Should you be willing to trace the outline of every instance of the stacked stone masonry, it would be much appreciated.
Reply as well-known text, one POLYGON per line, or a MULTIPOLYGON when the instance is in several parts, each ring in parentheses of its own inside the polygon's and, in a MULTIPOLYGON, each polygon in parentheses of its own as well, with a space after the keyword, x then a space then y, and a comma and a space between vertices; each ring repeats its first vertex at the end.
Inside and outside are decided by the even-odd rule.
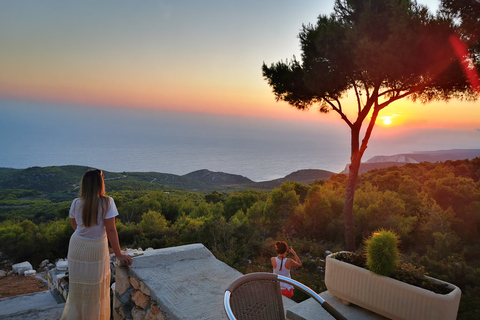
POLYGON ((48 288, 52 291, 54 295, 59 295, 65 300, 67 299, 68 293, 68 273, 64 271, 60 271, 55 268, 50 270, 47 274, 48 288))
POLYGON ((187 319, 195 319, 212 320, 227 319, 223 306, 223 296, 225 288, 241 274, 215 258, 212 253, 201 244, 192 244, 183 246, 166 248, 146 251, 141 255, 133 258, 133 264, 129 267, 117 266, 115 272, 115 285, 113 297, 113 309, 112 313, 115 320, 126 319, 164 319, 168 320, 187 319))
POLYGON ((137 320, 143 319, 150 320, 162 320, 166 319, 165 315, 161 312, 155 300, 152 300, 150 290, 142 281, 137 278, 130 268, 127 267, 117 266, 115 273, 115 285, 113 307, 113 316, 114 320, 132 319, 137 320))

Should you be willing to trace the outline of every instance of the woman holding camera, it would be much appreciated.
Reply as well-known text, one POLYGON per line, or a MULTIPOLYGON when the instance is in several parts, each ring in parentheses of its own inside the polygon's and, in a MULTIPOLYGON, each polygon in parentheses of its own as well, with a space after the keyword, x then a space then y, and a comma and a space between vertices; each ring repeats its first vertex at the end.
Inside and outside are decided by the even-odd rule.
MULTIPOLYGON (((287 243, 284 241, 277 241, 275 245, 277 256, 271 258, 271 262, 273 267, 273 273, 290 278, 291 278, 290 271, 292 267, 299 267, 303 265, 301 261, 295 252, 292 247, 288 247, 287 243), (287 253, 293 253, 295 260, 287 257, 287 253)), ((282 282, 280 282, 282 295, 288 298, 292 298, 293 294, 293 286, 282 282)))

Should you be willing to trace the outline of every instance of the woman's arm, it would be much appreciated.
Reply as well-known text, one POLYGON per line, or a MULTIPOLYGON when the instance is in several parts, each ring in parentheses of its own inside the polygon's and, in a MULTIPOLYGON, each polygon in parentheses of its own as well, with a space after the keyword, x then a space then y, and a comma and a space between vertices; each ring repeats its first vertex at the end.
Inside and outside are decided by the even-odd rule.
POLYGON ((77 226, 77 224, 75 218, 71 218, 70 222, 73 229, 76 230, 77 226))
POLYGON ((287 260, 290 261, 290 267, 300 267, 302 266, 302 262, 301 261, 294 250, 292 249, 294 248, 290 248, 289 251, 290 252, 294 255, 295 259, 295 261, 291 259, 287 260))
POLYGON ((277 266, 275 257, 272 257, 271 259, 271 263, 274 270, 277 266))
POLYGON ((132 264, 132 260, 130 256, 122 254, 121 251, 119 243, 118 234, 116 228, 115 222, 115 218, 108 218, 110 219, 105 219, 104 222, 108 239, 113 250, 116 256, 122 263, 126 265, 130 265, 132 264))

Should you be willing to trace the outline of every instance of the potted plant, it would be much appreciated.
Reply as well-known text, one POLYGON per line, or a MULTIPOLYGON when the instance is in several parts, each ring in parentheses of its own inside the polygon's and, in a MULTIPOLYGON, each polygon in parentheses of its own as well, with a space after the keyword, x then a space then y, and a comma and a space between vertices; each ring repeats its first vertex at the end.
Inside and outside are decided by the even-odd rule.
POLYGON ((403 269, 399 265, 398 237, 394 232, 381 229, 373 234, 366 242, 366 255, 358 255, 346 251, 330 254, 326 259, 325 283, 329 292, 338 298, 345 304, 352 303, 394 320, 398 319, 411 320, 456 320, 461 294, 460 289, 454 285, 422 274, 416 276, 414 267, 405 263, 403 269), (408 278, 417 280, 417 285, 404 282, 408 278), (432 292, 431 288, 441 288, 432 292))

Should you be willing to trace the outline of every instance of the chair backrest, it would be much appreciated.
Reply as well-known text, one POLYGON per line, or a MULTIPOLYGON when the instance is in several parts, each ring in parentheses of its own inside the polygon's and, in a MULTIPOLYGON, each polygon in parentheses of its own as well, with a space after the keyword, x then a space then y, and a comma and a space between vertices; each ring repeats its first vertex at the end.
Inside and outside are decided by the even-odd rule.
POLYGON ((230 319, 245 320, 285 320, 285 315, 280 286, 277 275, 268 273, 252 273, 239 278, 229 285, 225 293, 225 309, 230 319), (229 313, 233 313, 234 319, 229 313))
POLYGON ((224 308, 229 319, 234 320, 285 320, 285 315, 280 286, 280 281, 292 285, 297 289, 299 289, 311 297, 317 302, 331 315, 338 320, 348 320, 329 303, 309 287, 293 279, 271 273, 264 273, 260 272, 245 275, 240 277, 230 284, 225 291, 224 298, 224 308))

